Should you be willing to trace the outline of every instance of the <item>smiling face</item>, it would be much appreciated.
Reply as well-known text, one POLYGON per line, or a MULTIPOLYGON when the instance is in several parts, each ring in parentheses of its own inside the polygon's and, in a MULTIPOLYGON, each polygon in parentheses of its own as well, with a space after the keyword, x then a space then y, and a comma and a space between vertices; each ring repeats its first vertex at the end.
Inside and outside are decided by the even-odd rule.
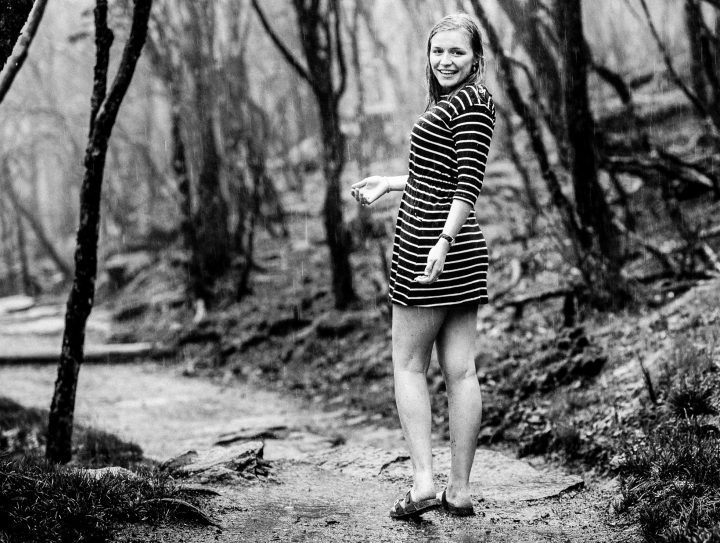
POLYGON ((429 52, 429 64, 436 79, 443 90, 451 91, 467 78, 473 68, 474 59, 469 36, 465 31, 457 29, 438 32, 431 38, 429 52))

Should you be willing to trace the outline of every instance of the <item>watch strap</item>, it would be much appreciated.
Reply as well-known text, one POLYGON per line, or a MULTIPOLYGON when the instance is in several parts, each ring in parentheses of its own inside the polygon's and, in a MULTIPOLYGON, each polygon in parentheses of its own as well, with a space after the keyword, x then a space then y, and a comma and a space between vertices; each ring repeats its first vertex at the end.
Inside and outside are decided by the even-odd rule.
POLYGON ((439 235, 439 239, 445 239, 449 244, 451 247, 454 243, 454 238, 448 234, 442 233, 439 235))

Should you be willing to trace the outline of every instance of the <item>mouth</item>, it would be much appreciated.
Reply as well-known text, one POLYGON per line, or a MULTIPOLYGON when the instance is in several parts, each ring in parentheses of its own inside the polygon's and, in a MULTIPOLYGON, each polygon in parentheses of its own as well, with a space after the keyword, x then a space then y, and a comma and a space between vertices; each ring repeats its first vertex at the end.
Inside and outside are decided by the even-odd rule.
POLYGON ((438 72, 442 75, 446 77, 450 77, 454 76, 457 72, 452 70, 438 70, 438 72))

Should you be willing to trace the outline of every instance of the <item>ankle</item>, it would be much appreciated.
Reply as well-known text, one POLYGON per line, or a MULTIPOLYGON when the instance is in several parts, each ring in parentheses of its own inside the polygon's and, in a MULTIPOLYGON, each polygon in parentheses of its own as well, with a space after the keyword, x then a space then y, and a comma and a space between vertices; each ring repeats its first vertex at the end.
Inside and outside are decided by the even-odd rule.
POLYGON ((412 487, 412 496, 415 497, 425 498, 429 496, 435 495, 435 485, 432 476, 431 477, 416 478, 412 487))
POLYGON ((445 491, 447 499, 452 502, 468 499, 471 495, 469 486, 467 484, 465 485, 453 484, 451 481, 447 486, 445 491))

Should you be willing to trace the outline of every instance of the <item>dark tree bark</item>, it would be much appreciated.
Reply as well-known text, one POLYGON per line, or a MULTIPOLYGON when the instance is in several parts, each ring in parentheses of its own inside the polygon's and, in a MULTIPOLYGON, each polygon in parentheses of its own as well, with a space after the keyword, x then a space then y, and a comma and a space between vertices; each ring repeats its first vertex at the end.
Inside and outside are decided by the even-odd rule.
POLYGON ((622 265, 622 241, 614 224, 612 213, 598 178, 598 163, 595 143, 596 139, 594 121, 590 111, 587 83, 589 60, 583 29, 581 0, 558 0, 557 5, 560 33, 560 41, 565 70, 564 91, 565 119, 571 156, 570 168, 573 184, 576 209, 586 232, 591 233, 589 237, 584 236, 581 240, 587 252, 596 254, 597 265, 590 280, 595 294, 607 298, 607 305, 623 306, 628 300, 628 289, 620 273, 622 265), (596 242, 599 250, 594 250, 596 242))
POLYGON ((197 206, 193 218, 198 242, 196 246, 200 269, 196 282, 201 282, 204 287, 201 298, 210 305, 213 301, 213 289, 215 282, 227 272, 230 266, 231 244, 228 227, 229 211, 227 202, 224 197, 220 179, 221 161, 215 134, 214 121, 214 112, 216 108, 216 90, 214 86, 214 57, 213 48, 215 29, 215 11, 211 3, 202 7, 191 2, 187 4, 194 19, 189 26, 190 34, 195 54, 190 54, 188 58, 190 71, 193 75, 194 83, 195 112, 198 116, 201 161, 197 184, 197 206), (202 10, 208 10, 207 15, 202 10))
MULTIPOLYGON (((21 68, 27 56, 30 45, 34 37, 43 15, 48 0, 36 0, 18 39, 17 52, 11 57, 5 69, 0 74, 0 102, 2 102, 13 82, 15 77, 21 68)), ((4 36, 3 29, 3 22, 0 18, 0 36, 4 36)), ((7 43, 1 43, 5 40, 0 37, 0 47, 4 48, 7 43)), ((10 29, 10 34, 9 38, 12 39, 14 29, 10 29)), ((1 58, 3 66, 6 61, 4 55, 1 58)), ((20 13, 25 13, 21 6, 20 13)), ((24 5, 24 1, 19 3, 24 5)))
POLYGON ((26 238, 24 227, 22 220, 22 216, 17 208, 15 211, 16 226, 17 244, 21 273, 21 281, 23 293, 29 295, 34 295, 33 283, 29 269, 29 262, 26 238))
MULTIPOLYGON (((589 61, 583 33, 581 0, 558 0, 558 6, 561 48, 564 60, 565 78, 563 87, 566 129, 571 147, 571 158, 570 171, 572 175, 576 207, 582 224, 591 229, 597 238, 602 253, 615 262, 617 261, 618 241, 614 235, 615 229, 612 225, 612 216, 602 188, 599 183, 595 143, 595 131, 594 120, 590 112, 587 82, 589 61)), ((592 240, 584 240, 587 249, 591 248, 592 240)))
POLYGON ((27 20, 30 12, 33 6, 33 0, 0 0, 0 71, 4 68, 5 64, 9 58, 27 20))
POLYGON ((110 89, 106 95, 109 52, 113 36, 107 25, 107 0, 97 0, 95 11, 96 42, 97 52, 91 108, 90 135, 84 158, 85 171, 80 192, 80 218, 75 255, 75 275, 73 285, 68 299, 62 347, 54 393, 50 410, 46 456, 51 461, 65 463, 70 460, 74 409, 78 375, 84 356, 84 345, 86 322, 93 305, 97 264, 97 248, 102 181, 109 139, 122 101, 129 86, 146 37, 148 21, 152 0, 135 0, 130 34, 122 54, 117 73, 110 89))
POLYGON ((345 90, 346 80, 346 68, 340 33, 340 18, 338 1, 292 0, 299 28, 301 42, 307 68, 295 56, 279 37, 270 25, 256 0, 252 0, 252 4, 263 26, 285 59, 309 84, 313 91, 319 108, 321 125, 321 137, 323 145, 323 169, 327 185, 323 211, 324 225, 331 259, 333 290, 336 308, 343 309, 357 298, 353 285, 352 272, 349 259, 351 247, 349 235, 344 224, 340 184, 340 177, 345 161, 344 136, 340 130, 339 113, 339 102, 345 90), (333 82, 339 78, 338 84, 333 82))
POLYGON ((543 26, 539 23, 542 19, 542 2, 538 0, 505 0, 498 3, 513 23, 517 31, 519 40, 530 57, 536 69, 533 74, 537 80, 541 96, 546 98, 545 102, 549 113, 546 118, 549 126, 556 139, 562 145, 568 140, 563 120, 563 92, 561 75, 555 53, 547 37, 542 34, 543 26))
POLYGON ((0 199, 0 243, 2 246, 3 259, 6 270, 6 275, 2 277, 2 282, 0 282, 0 294, 4 295, 11 294, 17 291, 17 278, 14 269, 13 247, 12 234, 9 222, 9 210, 5 199, 0 199))
POLYGON ((690 49, 690 72, 693 90, 698 99, 704 102, 707 102, 707 91, 704 73, 704 67, 703 54, 701 12, 700 14, 699 5, 693 0, 685 0, 685 23, 690 49))
MULTIPOLYGON (((204 299, 204 287, 201 278, 199 256, 199 252, 196 247, 197 243, 192 217, 192 196, 190 180, 187 165, 186 149, 181 132, 181 106, 179 97, 173 97, 171 103, 172 168, 179 197, 180 215, 180 229, 183 245, 188 257, 187 268, 187 281, 186 296, 189 302, 198 299, 204 299)), ((173 96, 174 91, 170 90, 173 96)))

